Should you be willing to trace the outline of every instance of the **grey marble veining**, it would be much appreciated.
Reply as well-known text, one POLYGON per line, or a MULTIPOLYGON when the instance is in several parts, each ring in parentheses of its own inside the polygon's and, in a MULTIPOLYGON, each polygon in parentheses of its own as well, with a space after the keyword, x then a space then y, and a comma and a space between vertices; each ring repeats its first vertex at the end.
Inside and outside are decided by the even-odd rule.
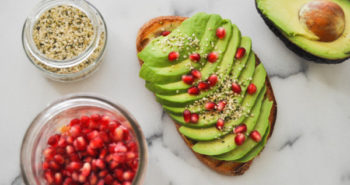
POLYGON ((3 0, 0 9, 0 20, 3 26, 0 32, 0 57, 3 65, 0 69, 0 82, 1 86, 0 97, 0 159, 1 163, 0 174, 0 185, 20 185, 19 152, 22 139, 26 129, 34 117, 50 102, 66 94, 81 92, 90 92, 100 94, 126 107, 138 120, 145 134, 149 148, 149 164, 145 181, 145 185, 191 185, 195 184, 208 185, 216 184, 221 185, 231 184, 250 185, 256 184, 285 185, 343 185, 350 184, 350 115, 350 61, 337 65, 323 65, 305 61, 287 49, 284 45, 268 28, 255 10, 254 1, 224 0, 151 0, 146 1, 136 0, 127 1, 105 0, 90 0, 102 13, 107 23, 109 34, 107 51, 104 63, 99 71, 91 77, 78 83, 62 84, 46 80, 28 61, 22 49, 21 40, 22 23, 38 0, 3 0), (243 176, 235 177, 222 176, 212 171, 197 160, 178 134, 174 125, 168 116, 155 101, 154 95, 144 87, 144 81, 138 77, 139 67, 136 56, 135 45, 135 37, 140 26, 153 17, 164 15, 190 16, 199 11, 218 13, 229 19, 238 26, 243 34, 252 37, 254 50, 266 67, 278 102, 278 115, 274 132, 265 149, 243 176))

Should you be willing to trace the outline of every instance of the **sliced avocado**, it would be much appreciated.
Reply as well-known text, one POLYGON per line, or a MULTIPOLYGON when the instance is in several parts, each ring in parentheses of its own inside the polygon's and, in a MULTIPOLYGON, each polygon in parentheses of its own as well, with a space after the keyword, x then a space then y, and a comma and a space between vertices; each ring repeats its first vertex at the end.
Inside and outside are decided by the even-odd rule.
MULTIPOLYGON (((218 119, 221 118, 221 114, 214 114, 211 112, 202 112, 204 113, 200 114, 198 123, 194 124, 188 123, 185 122, 183 116, 181 115, 175 115, 170 113, 170 115, 176 122, 181 124, 185 126, 197 128, 203 128, 212 126, 216 124, 218 119)), ((254 73, 255 67, 255 57, 254 53, 251 53, 246 68, 245 66, 243 72, 240 77, 239 82, 241 82, 241 94, 244 95, 254 73)), ((237 96, 233 98, 239 103, 241 103, 242 99, 243 99, 242 96, 237 96)))
MULTIPOLYGON (((177 94, 181 93, 185 93, 190 86, 191 88, 191 86, 185 83, 180 79, 180 81, 164 84, 160 84, 148 82, 146 82, 146 87, 153 92, 158 94, 167 95, 177 94)), ((233 29, 238 29, 237 27, 232 28, 232 23, 228 20, 226 24, 223 25, 223 29, 224 27, 226 31, 226 36, 224 39, 220 39, 217 43, 216 47, 219 51, 223 53, 225 48, 227 44, 231 38, 233 39, 232 35, 233 29)), ((207 62, 203 67, 201 70, 202 78, 202 79, 206 79, 212 74, 216 71, 218 63, 219 62, 213 63, 207 62)), ((217 51, 216 48, 215 51, 217 51)))
MULTIPOLYGON (((239 146, 235 145, 235 139, 236 134, 232 133, 223 137, 223 138, 210 141, 202 141, 195 144, 192 148, 195 152, 206 155, 217 155, 224 154, 221 156, 215 156, 215 158, 222 160, 234 160, 242 157, 253 148, 258 144, 249 138, 243 145, 239 146)), ((259 131, 264 136, 266 129, 268 126, 268 119, 272 105, 272 103, 266 99, 263 103, 262 112, 260 115, 257 123, 255 129, 259 131)))
MULTIPOLYGON (((348 24, 350 20, 350 1, 342 0, 332 0, 321 2, 325 5, 321 5, 325 10, 328 6, 332 10, 332 14, 328 15, 324 12, 318 14, 323 15, 323 18, 316 20, 316 19, 308 21, 313 23, 313 29, 315 29, 318 23, 323 24, 325 28, 333 23, 337 22, 336 26, 327 28, 329 33, 323 32, 323 36, 330 36, 332 33, 339 32, 339 36, 336 37, 335 40, 324 41, 317 33, 323 26, 316 30, 309 29, 309 27, 305 25, 305 21, 302 21, 301 14, 304 6, 311 2, 310 0, 256 0, 257 9, 270 29, 285 43, 288 48, 292 50, 300 56, 313 61, 323 63, 338 63, 344 61, 350 57, 350 24, 348 24), (330 4, 334 4, 342 9, 343 13, 337 14, 335 8, 330 6, 330 4), (345 15, 342 19, 339 15, 345 15)), ((308 14, 310 18, 316 14, 308 14)))
MULTIPOLYGON (((246 48, 246 55, 242 58, 238 60, 235 60, 233 71, 237 71, 235 72, 231 72, 235 74, 234 75, 233 79, 237 79, 240 74, 240 73, 248 61, 251 51, 251 39, 248 37, 242 37, 240 47, 246 48), (240 68, 240 70, 239 70, 235 68, 240 68)), ((163 105, 163 108, 168 112, 175 114, 182 115, 185 109, 184 107, 174 107, 163 105)), ((189 110, 193 113, 197 113, 204 110, 203 107, 204 106, 194 106, 189 110)), ((236 29, 238 29, 237 27, 236 29)))
MULTIPOLYGON (((246 117, 244 113, 239 119, 229 121, 225 123, 223 131, 219 131, 214 127, 198 129, 183 126, 179 128, 180 133, 191 139, 199 141, 206 141, 215 139, 227 134, 232 131, 234 126, 238 125, 243 122, 243 121, 246 117)), ((259 64, 256 69, 252 82, 256 85, 257 89, 256 93, 252 95, 249 95, 249 94, 244 97, 242 105, 243 105, 243 109, 247 111, 250 111, 252 107, 255 103, 261 91, 262 91, 265 84, 266 74, 266 72, 262 64, 259 64)))
MULTIPOLYGON (((207 30, 214 22, 221 23, 221 18, 216 15, 210 15, 203 13, 199 13, 184 21, 180 26, 175 29, 166 37, 161 36, 151 41, 138 55, 139 59, 149 66, 156 67, 164 67, 174 64, 168 61, 168 56, 169 52, 174 51, 174 50, 179 52, 180 56, 183 56, 188 53, 187 47, 180 47, 175 45, 167 44, 169 41, 169 37, 173 41, 181 39, 179 33, 181 33, 183 38, 184 36, 189 37, 195 36, 199 40, 201 40, 204 34, 207 30)), ((184 40, 184 45, 188 45, 190 41, 188 40, 184 40)), ((192 51, 196 49, 192 46, 190 49, 192 51)), ((179 61, 173 61, 176 62, 181 62, 179 61)))
MULTIPOLYGON (((163 105, 177 107, 182 107, 188 104, 207 96, 209 94, 213 92, 217 89, 217 86, 213 86, 210 90, 203 92, 199 95, 194 96, 187 93, 188 92, 184 93, 175 95, 162 95, 156 94, 156 97, 157 101, 163 105)), ((233 63, 234 63, 234 56, 235 52, 225 52, 223 57, 219 57, 219 58, 217 62, 221 62, 220 63, 218 67, 217 74, 221 74, 222 76, 217 83, 221 83, 221 79, 227 76, 231 72, 233 63)), ((227 51, 236 51, 240 43, 240 33, 238 29, 234 29, 234 33, 232 37, 236 38, 235 39, 231 39, 228 45, 227 51)))
MULTIPOLYGON (((191 61, 188 56, 194 52, 189 50, 185 54, 181 55, 179 61, 175 63, 168 61, 166 61, 172 65, 163 67, 158 67, 150 66, 146 61, 150 59, 145 59, 144 63, 141 68, 139 75, 140 77, 149 82, 163 84, 168 83, 175 82, 180 80, 182 75, 190 72, 192 68, 198 69, 199 68, 206 63, 207 63, 206 59, 202 57, 200 62, 195 63, 191 61)), ((199 44, 192 47, 196 47, 196 52, 200 53, 203 56, 213 49, 217 40, 218 40, 215 34, 212 30, 218 27, 227 22, 227 20, 222 20, 220 16, 215 14, 210 17, 207 26, 202 38, 199 42, 199 44)), ((196 40, 196 38, 192 38, 188 39, 181 36, 181 30, 175 30, 173 34, 180 35, 180 40, 196 40)), ((189 48, 185 43, 181 44, 183 48, 189 48)), ((159 48, 154 51, 167 50, 165 49, 161 49, 159 48)), ((178 42, 180 41, 176 41, 175 45, 179 45, 178 42)), ((151 46, 146 45, 146 48, 151 46)), ((168 55, 170 51, 166 53, 168 55)), ((163 39, 168 39, 167 37, 163 39)), ((173 49, 172 51, 177 51, 173 49)), ((156 53, 155 51, 151 53, 156 53)), ((139 58, 142 60, 144 58, 139 58)))
MULTIPOLYGON (((244 156, 256 146, 259 144, 249 137, 247 137, 245 142, 240 146, 227 153, 217 156, 213 157, 220 160, 230 161, 233 161, 241 158, 244 156)), ((262 109, 259 118, 256 123, 254 130, 256 130, 263 136, 264 136, 269 126, 269 118, 273 102, 268 100, 269 99, 265 99, 262 105, 262 109)), ((228 134, 231 135, 236 135, 234 134, 228 134)), ((234 142, 234 140, 230 142, 234 142)), ((249 133, 251 132, 246 132, 249 133)))
POLYGON ((262 140, 255 148, 250 151, 243 157, 237 160, 234 161, 237 162, 244 163, 249 161, 256 157, 262 150, 264 147, 266 143, 268 138, 271 131, 271 129, 270 124, 267 129, 267 131, 265 135, 263 136, 262 140))

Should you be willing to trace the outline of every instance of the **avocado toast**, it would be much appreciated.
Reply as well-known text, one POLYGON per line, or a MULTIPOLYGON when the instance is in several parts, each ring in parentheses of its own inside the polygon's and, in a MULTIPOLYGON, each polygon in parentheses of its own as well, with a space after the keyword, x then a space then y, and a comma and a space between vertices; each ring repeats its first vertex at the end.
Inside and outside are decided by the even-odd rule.
POLYGON ((189 19, 177 16, 166 16, 154 18, 145 24, 139 31, 136 43, 139 60, 141 66, 140 77, 146 80, 146 87, 155 93, 156 98, 174 121, 179 132, 186 143, 193 151, 198 159, 217 172, 228 175, 241 175, 248 169, 251 163, 264 147, 267 139, 271 136, 276 118, 277 106, 269 79, 263 66, 252 50, 251 38, 242 36, 237 26, 215 14, 198 13, 189 19))

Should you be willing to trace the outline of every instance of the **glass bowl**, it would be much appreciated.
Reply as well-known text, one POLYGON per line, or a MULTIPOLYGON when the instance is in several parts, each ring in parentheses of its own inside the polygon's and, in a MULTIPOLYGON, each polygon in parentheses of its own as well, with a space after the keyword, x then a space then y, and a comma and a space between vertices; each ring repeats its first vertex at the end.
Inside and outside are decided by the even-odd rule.
POLYGON ((22 142, 20 157, 20 164, 23 181, 27 185, 46 185, 47 183, 43 176, 42 164, 43 160, 43 150, 48 146, 47 141, 50 136, 56 133, 58 133, 62 126, 67 125, 73 118, 79 118, 83 115, 102 114, 109 116, 113 120, 122 120, 121 124, 128 128, 133 135, 138 144, 139 154, 139 165, 133 181, 133 185, 139 185, 143 183, 143 179, 147 163, 147 148, 146 141, 140 127, 137 122, 124 108, 105 99, 89 95, 69 95, 71 96, 64 97, 51 104, 41 112, 37 116, 32 122, 27 130, 22 142))
POLYGON ((85 78, 97 70, 101 63, 104 55, 107 42, 107 30, 105 22, 100 12, 91 4, 84 0, 43 0, 38 4, 27 18, 23 27, 22 36, 22 43, 26 54, 30 61, 47 77, 53 80, 63 82, 74 81, 85 78), (94 32, 90 43, 82 53, 72 58, 64 60, 56 60, 49 58, 40 51, 39 50, 34 42, 33 35, 34 26, 43 13, 52 8, 62 5, 70 6, 77 8, 87 15, 91 22, 94 32))

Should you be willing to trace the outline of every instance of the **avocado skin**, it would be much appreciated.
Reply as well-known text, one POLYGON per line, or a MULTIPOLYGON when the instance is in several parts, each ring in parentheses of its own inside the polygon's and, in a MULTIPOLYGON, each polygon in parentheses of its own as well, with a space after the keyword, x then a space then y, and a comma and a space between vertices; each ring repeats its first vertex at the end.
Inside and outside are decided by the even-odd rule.
POLYGON ((306 60, 318 63, 325 64, 336 64, 341 63, 345 61, 350 58, 350 57, 344 58, 345 59, 340 59, 332 60, 319 57, 307 52, 295 44, 288 40, 274 24, 273 22, 266 17, 265 16, 258 7, 257 0, 255 0, 255 6, 258 12, 264 21, 265 23, 274 34, 285 44, 287 48, 288 48, 298 55, 306 60))

